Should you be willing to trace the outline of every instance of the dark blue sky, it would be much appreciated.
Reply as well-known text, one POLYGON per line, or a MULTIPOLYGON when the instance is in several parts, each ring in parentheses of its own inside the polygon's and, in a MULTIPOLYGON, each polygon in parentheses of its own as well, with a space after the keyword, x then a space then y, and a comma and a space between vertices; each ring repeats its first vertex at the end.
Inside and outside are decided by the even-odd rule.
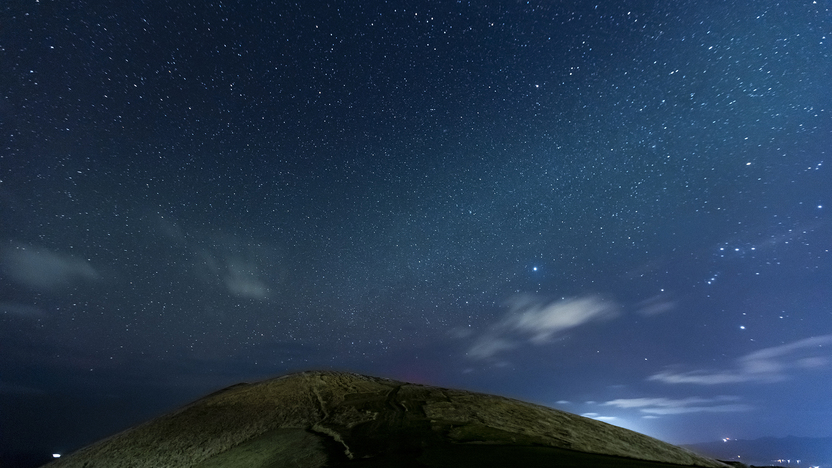
POLYGON ((832 91, 832 6, 829 1, 402 2, 161 2, 67 2, 11 0, 0 7, 0 263, 0 446, 40 452, 68 451, 227 385, 309 368, 332 368, 513 396, 597 418, 679 444, 733 437, 832 435, 832 214, 832 91))

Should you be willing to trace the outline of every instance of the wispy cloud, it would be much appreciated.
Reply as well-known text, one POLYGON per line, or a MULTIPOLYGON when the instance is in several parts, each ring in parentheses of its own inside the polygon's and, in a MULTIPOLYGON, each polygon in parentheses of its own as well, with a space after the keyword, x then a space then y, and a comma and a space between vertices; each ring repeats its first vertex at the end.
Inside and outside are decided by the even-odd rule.
POLYGON ((18 384, 0 382, 0 394, 13 395, 28 395, 41 394, 44 392, 36 388, 18 384))
POLYGON ((468 352, 468 356, 475 359, 485 359, 527 343, 540 345, 551 341, 557 334, 590 322, 611 318, 616 315, 616 308, 613 303, 596 296, 552 301, 548 301, 538 296, 529 294, 521 294, 512 297, 507 302, 509 310, 505 317, 477 339, 468 352))
POLYGON ((258 300, 266 300, 270 298, 271 290, 267 282, 263 279, 260 268, 253 255, 238 255, 219 250, 215 252, 204 249, 197 253, 195 265, 199 276, 207 282, 220 282, 230 294, 239 297, 258 300))
POLYGON ((10 302, 0 302, 0 315, 10 316, 22 318, 35 319, 46 317, 45 311, 37 307, 25 304, 10 302))
POLYGON ((685 372, 663 372, 653 375, 648 379, 673 384, 691 384, 710 385, 749 382, 775 382, 789 379, 789 371, 800 369, 827 367, 832 356, 832 334, 805 339, 782 345, 763 349, 746 355, 738 359, 734 368, 718 370, 697 370, 685 372))
POLYGON ((14 281, 27 287, 43 291, 53 291, 83 281, 90 281, 98 279, 99 275, 88 261, 68 255, 54 252, 46 249, 23 245, 15 245, 4 250, 2 254, 3 269, 6 275, 14 281))
POLYGON ((642 413, 650 415, 665 415, 704 412, 715 413, 748 411, 752 409, 750 405, 739 403, 739 397, 733 396, 719 396, 714 398, 708 398, 692 397, 681 399, 657 398, 638 398, 613 400, 603 403, 604 406, 613 406, 624 409, 637 409, 642 413))
POLYGON ((226 286, 231 293, 237 296, 251 299, 264 300, 269 298, 269 287, 259 277, 257 266, 254 262, 247 261, 240 259, 232 258, 227 260, 227 268, 223 280, 226 286))

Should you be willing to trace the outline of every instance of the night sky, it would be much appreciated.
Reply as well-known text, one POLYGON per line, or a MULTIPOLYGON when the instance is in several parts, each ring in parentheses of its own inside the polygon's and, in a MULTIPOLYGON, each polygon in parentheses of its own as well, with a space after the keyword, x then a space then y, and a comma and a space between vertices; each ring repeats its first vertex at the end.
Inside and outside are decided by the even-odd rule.
POLYGON ((0 446, 6 450, 67 452, 229 385, 309 369, 335 369, 511 396, 606 421, 675 443, 769 436, 832 436, 832 4, 831 0, 515 1, 357 1, 247 2, 6 0, 0 9, 0 446))

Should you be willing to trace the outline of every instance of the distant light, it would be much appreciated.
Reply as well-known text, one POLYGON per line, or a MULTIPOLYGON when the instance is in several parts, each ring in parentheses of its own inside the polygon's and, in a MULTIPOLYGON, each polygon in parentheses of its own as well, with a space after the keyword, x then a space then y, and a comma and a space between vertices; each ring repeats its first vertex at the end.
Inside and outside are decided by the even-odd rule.
POLYGON ((534 266, 536 267, 533 267, 533 271, 538 271, 538 267, 534 266))
POLYGON ((53 453, 52 456, 54 458, 60 458, 61 456, 61 454, 59 453, 53 453))

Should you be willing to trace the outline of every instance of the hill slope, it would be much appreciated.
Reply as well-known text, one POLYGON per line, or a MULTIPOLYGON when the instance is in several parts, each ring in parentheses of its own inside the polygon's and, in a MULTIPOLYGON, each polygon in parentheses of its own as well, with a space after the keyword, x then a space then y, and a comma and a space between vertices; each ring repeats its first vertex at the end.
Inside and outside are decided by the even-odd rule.
POLYGON ((192 467, 207 468, 295 466, 299 467, 344 466, 368 467, 381 466, 551 466, 555 459, 560 466, 654 466, 658 463, 725 468, 722 464, 689 451, 631 431, 564 412, 503 397, 420 385, 341 372, 303 372, 251 384, 239 384, 205 397, 181 409, 107 438, 47 465, 51 467, 192 467))

